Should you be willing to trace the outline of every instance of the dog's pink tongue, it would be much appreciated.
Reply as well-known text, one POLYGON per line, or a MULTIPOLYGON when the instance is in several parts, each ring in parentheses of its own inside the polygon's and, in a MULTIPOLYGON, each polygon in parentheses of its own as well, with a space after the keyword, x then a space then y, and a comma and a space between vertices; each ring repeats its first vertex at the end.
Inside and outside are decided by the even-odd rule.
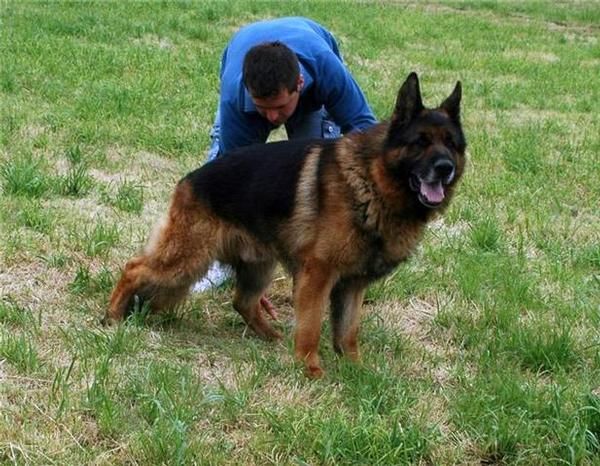
POLYGON ((426 201, 436 204, 442 202, 445 196, 443 187, 441 181, 432 183, 428 183, 422 182, 420 190, 422 195, 428 200, 426 201))

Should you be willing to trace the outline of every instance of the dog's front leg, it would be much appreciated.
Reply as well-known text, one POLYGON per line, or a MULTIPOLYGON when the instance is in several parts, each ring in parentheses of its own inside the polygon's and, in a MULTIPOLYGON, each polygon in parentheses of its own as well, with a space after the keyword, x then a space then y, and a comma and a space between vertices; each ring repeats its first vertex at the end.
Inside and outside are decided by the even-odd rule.
POLYGON ((332 266, 316 258, 312 258, 305 261, 295 280, 295 303, 294 303, 296 319, 295 344, 295 357, 304 363, 309 377, 314 378, 321 377, 324 373, 320 365, 318 350, 323 310, 327 302, 333 286, 338 276, 332 266))
POLYGON ((341 280, 334 287, 331 294, 331 319, 334 349, 339 354, 343 354, 354 361, 358 361, 360 357, 358 338, 360 315, 364 296, 367 285, 366 281, 356 279, 352 280, 341 280))

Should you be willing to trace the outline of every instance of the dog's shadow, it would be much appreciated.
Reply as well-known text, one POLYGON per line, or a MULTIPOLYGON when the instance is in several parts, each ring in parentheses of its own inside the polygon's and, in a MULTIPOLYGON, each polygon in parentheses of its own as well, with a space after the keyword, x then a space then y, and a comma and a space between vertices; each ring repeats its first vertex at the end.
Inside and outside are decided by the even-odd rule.
MULTIPOLYGON (((191 293, 187 300, 175 309, 163 310, 159 312, 150 312, 149 305, 134 306, 124 321, 124 325, 133 325, 163 334, 167 334, 177 340, 178 344, 191 345, 205 345, 211 342, 220 347, 223 341, 231 345, 238 339, 242 345, 244 340, 251 339, 259 342, 264 341, 257 337, 233 308, 232 299, 234 292, 232 285, 226 285, 217 289, 202 293, 191 293)), ((271 291, 268 296, 276 311, 277 316, 276 321, 267 315, 269 322, 287 337, 292 330, 294 320, 293 305, 290 292, 271 291)), ((271 344, 265 341, 265 345, 271 344)))
MULTIPOLYGON (((291 367, 300 364, 293 360, 293 335, 295 320, 290 285, 281 283, 269 291, 268 297, 277 311, 277 321, 268 318, 270 323, 283 334, 283 340, 275 343, 262 340, 250 329, 232 306, 233 286, 228 285, 199 294, 191 294, 185 302, 176 309, 154 313, 150 312, 147 306, 136 307, 121 325, 134 326, 164 342, 166 351, 186 360, 195 360, 197 369, 210 381, 218 374, 242 367, 270 375, 287 373, 291 367)), ((365 352, 362 363, 356 364, 336 354, 330 344, 321 345, 321 354, 327 362, 330 377, 343 384, 366 377, 375 377, 381 370, 378 366, 379 358, 371 354, 386 352, 402 353, 404 339, 398 339, 384 331, 375 314, 370 312, 363 323, 365 332, 368 336, 364 346, 365 352)), ((328 317, 323 319, 322 339, 325 343, 331 339, 331 330, 328 317)))

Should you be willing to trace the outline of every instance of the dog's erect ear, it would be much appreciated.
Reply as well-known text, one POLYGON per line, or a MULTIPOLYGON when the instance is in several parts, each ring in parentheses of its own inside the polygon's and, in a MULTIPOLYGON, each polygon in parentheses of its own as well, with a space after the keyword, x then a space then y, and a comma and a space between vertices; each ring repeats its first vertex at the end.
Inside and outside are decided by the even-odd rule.
POLYGON ((411 122, 416 115, 424 109, 421 96, 418 77, 416 73, 411 72, 401 87, 398 94, 396 103, 392 118, 391 127, 396 129, 406 125, 411 122))
POLYGON ((453 91, 449 97, 447 97, 441 105, 440 108, 446 111, 453 120, 458 122, 460 118, 460 104, 462 93, 462 88, 461 83, 462 82, 458 81, 453 91))

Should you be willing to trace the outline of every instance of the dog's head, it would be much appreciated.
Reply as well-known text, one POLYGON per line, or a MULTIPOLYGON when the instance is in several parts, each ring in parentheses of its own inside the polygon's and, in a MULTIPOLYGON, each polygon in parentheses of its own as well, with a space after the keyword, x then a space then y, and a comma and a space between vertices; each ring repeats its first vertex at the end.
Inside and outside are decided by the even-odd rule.
POLYGON ((400 88, 386 139, 384 157, 386 166, 394 179, 410 192, 421 205, 428 209, 435 209, 447 204, 454 185, 464 172, 466 143, 460 121, 461 82, 457 82, 453 91, 442 103, 439 107, 430 109, 423 106, 417 73, 411 73, 400 88))

